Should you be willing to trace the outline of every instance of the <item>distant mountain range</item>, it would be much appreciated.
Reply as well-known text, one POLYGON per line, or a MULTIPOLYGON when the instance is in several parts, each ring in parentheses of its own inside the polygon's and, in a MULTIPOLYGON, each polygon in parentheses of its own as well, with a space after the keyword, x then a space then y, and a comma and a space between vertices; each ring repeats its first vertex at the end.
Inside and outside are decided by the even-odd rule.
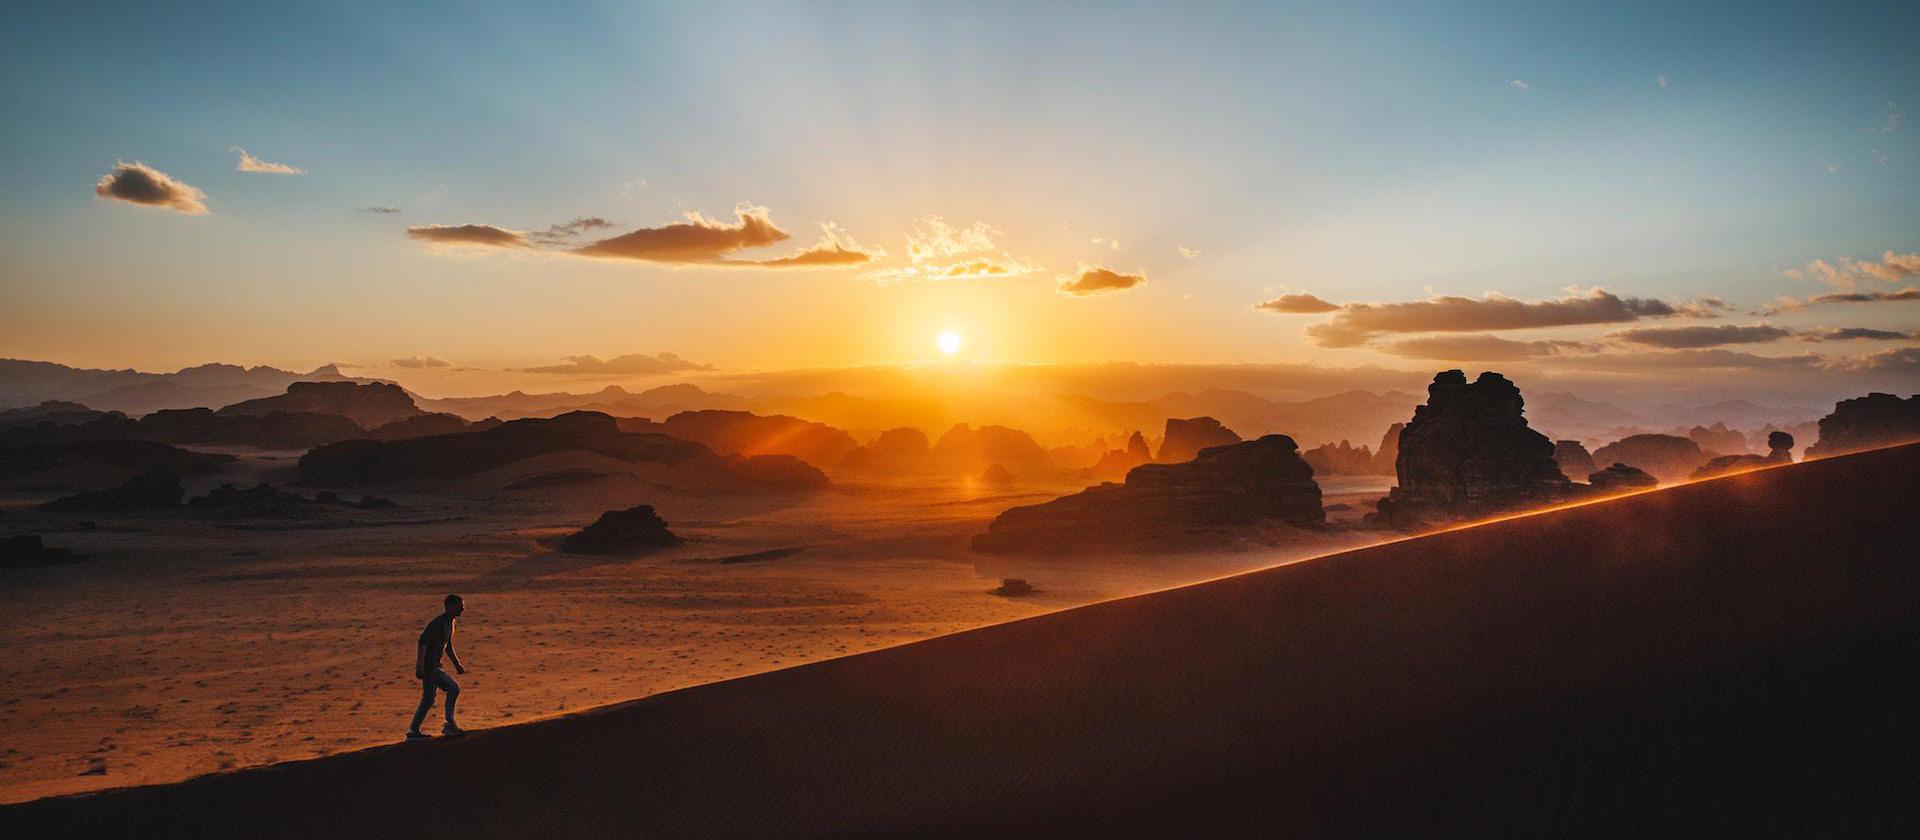
MULTIPOLYGON (((886 428, 915 427, 935 437, 959 423, 1002 425, 1025 430, 1046 446, 1079 445, 1099 436, 1117 448, 1133 430, 1154 436, 1169 418, 1212 417, 1246 438, 1277 432, 1292 436, 1304 448, 1342 441, 1375 445, 1390 424, 1407 421, 1424 397, 1398 390, 1353 390, 1297 401, 1274 400, 1243 390, 1211 388, 1136 401, 1103 399, 1082 394, 1013 390, 950 398, 924 396, 878 398, 835 391, 748 398, 681 383, 634 392, 615 385, 585 394, 513 392, 489 396, 432 399, 411 395, 421 410, 451 414, 471 420, 547 417, 578 410, 662 420, 680 412, 716 409, 787 415, 848 430, 865 439, 886 428)), ((169 373, 74 368, 49 362, 0 360, 0 409, 33 406, 53 399, 138 417, 156 410, 224 406, 284 394, 293 382, 391 382, 346 376, 331 364, 303 374, 275 368, 209 364, 169 373)), ((1604 442, 1637 432, 1665 432, 1721 422, 1736 429, 1782 428, 1816 419, 1827 412, 1816 407, 1762 406, 1741 399, 1696 406, 1664 405, 1633 410, 1563 392, 1526 393, 1529 424, 1552 437, 1604 442)))

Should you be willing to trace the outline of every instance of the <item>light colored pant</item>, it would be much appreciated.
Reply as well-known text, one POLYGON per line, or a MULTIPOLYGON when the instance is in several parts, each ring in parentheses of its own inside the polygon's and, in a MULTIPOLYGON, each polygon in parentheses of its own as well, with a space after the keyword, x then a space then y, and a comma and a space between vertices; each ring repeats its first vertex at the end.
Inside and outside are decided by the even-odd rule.
POLYGON ((436 690, 444 690, 447 696, 445 703, 445 717, 447 724, 454 725, 455 706, 460 690, 458 683, 442 669, 434 667, 427 670, 423 683, 422 697, 411 724, 410 731, 418 731, 435 700, 436 690))

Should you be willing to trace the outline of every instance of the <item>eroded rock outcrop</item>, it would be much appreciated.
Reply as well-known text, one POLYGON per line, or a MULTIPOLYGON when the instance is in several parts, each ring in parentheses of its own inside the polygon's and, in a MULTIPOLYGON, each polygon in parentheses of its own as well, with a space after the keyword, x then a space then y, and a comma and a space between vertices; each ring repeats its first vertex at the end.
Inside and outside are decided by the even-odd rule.
POLYGON ((1203 416, 1184 419, 1170 418, 1166 420, 1165 430, 1159 451, 1153 460, 1162 463, 1177 463, 1192 460, 1201 451, 1210 447, 1234 444, 1243 441, 1240 436, 1213 418, 1203 416))
POLYGON ((946 468, 963 472, 981 470, 992 464, 999 464, 1008 469, 1028 474, 1052 470, 1052 461, 1047 452, 1026 432, 1005 426, 991 425, 975 428, 965 424, 958 424, 945 433, 932 448, 932 457, 946 468))
POLYGON ((1588 476, 1598 469, 1596 462, 1582 443, 1576 440, 1555 440, 1554 458, 1563 475, 1570 477, 1588 476))
POLYGON ((1349 441, 1342 440, 1337 444, 1324 444, 1303 453, 1303 457, 1314 469, 1316 475, 1355 475, 1372 474, 1377 459, 1367 446, 1353 447, 1349 441))
POLYGON ((1695 426, 1688 431, 1687 437, 1698 445, 1703 452, 1719 455, 1743 455, 1748 453, 1745 435, 1738 431, 1729 428, 1722 422, 1716 422, 1711 427, 1695 426))
POLYGON ((368 436, 377 440, 387 441, 446 434, 481 431, 499 424, 499 420, 491 418, 473 423, 450 413, 424 413, 375 428, 368 436))
POLYGON ((1375 454, 1375 464, 1372 474, 1381 475, 1395 475, 1400 438, 1404 430, 1405 423, 1394 423, 1387 429, 1375 454))
POLYGON ((1819 420, 1819 439, 1806 453, 1808 458, 1826 457, 1920 440, 1920 394, 1905 399, 1889 394, 1876 392, 1860 398, 1844 400, 1836 404, 1834 412, 1819 420))
POLYGON ((1151 462, 1150 450, 1142 434, 1137 430, 1129 435, 1125 449, 1108 450, 1093 466, 1081 472, 1083 478, 1098 481, 1120 481, 1135 467, 1151 462))
POLYGON ((1396 473, 1398 483, 1378 505, 1377 520, 1403 529, 1439 521, 1481 517, 1505 511, 1554 502, 1568 497, 1573 489, 1555 461, 1555 443, 1527 425, 1520 389, 1499 373, 1484 372, 1471 384, 1460 369, 1439 373, 1428 388, 1429 398, 1400 433, 1396 473))
POLYGON ((661 426, 667 434, 704 444, 720 454, 759 455, 789 455, 822 469, 830 468, 858 446, 857 441, 844 431, 830 426, 784 415, 758 415, 744 411, 722 410, 682 411, 669 417, 661 426))
POLYGON ((1096 550, 1119 551, 1160 551, 1198 547, 1232 539, 1237 529, 1267 522, 1310 527, 1325 523, 1320 490, 1291 437, 1271 435, 1250 441, 1204 449, 1191 461, 1169 464, 1146 464, 1131 470, 1123 484, 1104 484, 1042 504, 1012 508, 1002 513, 972 542, 976 550, 995 552, 1068 553, 1096 550))
POLYGON ((220 409, 217 414, 224 417, 241 416, 261 416, 275 413, 328 415, 348 418, 363 430, 371 430, 426 413, 420 409, 404 389, 389 383, 321 382, 302 381, 290 384, 285 394, 240 402, 220 409))
POLYGON ((1662 434, 1635 434, 1602 447, 1592 454, 1597 463, 1620 463, 1639 468, 1647 472, 1663 483, 1670 483, 1686 479, 1708 459, 1694 441, 1684 437, 1662 434))
POLYGON ((1695 480, 1721 475, 1747 471, 1773 465, 1791 463, 1795 441, 1792 435, 1776 430, 1768 435, 1769 454, 1765 456, 1749 455, 1731 455, 1715 457, 1696 470, 1690 477, 1695 480))
POLYGON ((560 546, 563 551, 580 554, 621 555, 637 554, 681 545, 683 541, 669 530, 666 523, 651 505, 639 505, 633 508, 604 512, 594 523, 562 540, 560 546))
POLYGON ((1595 471, 1588 475, 1589 492, 1594 495, 1613 495, 1658 487, 1658 480, 1643 470, 1622 463, 1616 463, 1603 470, 1595 471))

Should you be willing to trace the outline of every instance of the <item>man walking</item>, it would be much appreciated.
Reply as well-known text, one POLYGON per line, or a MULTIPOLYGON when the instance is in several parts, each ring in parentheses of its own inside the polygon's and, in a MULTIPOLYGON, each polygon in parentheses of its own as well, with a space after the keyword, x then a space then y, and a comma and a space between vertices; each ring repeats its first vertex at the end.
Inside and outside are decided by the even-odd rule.
POLYGON ((460 687, 440 666, 442 653, 452 662, 457 673, 466 673, 453 646, 456 619, 465 611, 463 601, 459 595, 449 594, 444 600, 444 611, 428 623, 419 638, 416 660, 415 674, 422 682, 422 696, 406 737, 411 740, 430 737, 420 731, 421 725, 433 705, 437 689, 446 691, 444 734, 451 736, 465 733, 455 722, 455 707, 460 687))

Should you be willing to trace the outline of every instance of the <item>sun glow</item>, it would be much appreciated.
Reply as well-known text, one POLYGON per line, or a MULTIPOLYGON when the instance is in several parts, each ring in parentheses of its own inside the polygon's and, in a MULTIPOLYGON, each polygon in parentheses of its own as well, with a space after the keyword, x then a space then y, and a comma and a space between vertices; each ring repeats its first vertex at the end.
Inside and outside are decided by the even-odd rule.
POLYGON ((942 354, 952 356, 959 352, 963 345, 963 338, 957 330, 948 329, 939 334, 936 340, 936 345, 942 354))

